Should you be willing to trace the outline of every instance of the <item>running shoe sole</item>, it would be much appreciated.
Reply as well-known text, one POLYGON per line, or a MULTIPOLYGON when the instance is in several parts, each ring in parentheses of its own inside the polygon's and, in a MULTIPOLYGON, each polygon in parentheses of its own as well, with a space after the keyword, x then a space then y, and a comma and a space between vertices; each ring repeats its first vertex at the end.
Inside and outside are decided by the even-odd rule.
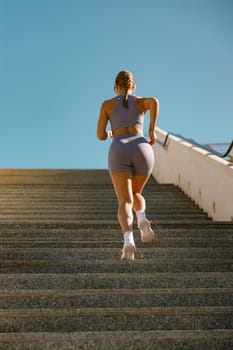
POLYGON ((131 245, 127 245, 123 247, 122 253, 121 260, 134 260, 134 254, 136 250, 136 247, 134 245, 130 244, 131 245))
POLYGON ((139 224, 139 228, 141 235, 141 241, 144 242, 151 242, 154 238, 154 233, 151 227, 151 222, 148 220, 144 221, 143 221, 139 224))

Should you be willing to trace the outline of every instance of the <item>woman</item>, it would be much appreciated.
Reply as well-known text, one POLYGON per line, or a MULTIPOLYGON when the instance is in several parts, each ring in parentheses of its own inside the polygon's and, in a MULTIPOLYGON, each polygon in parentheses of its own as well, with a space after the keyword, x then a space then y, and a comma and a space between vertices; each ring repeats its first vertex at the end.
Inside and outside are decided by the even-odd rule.
POLYGON ((135 211, 142 241, 147 242, 152 241, 154 237, 154 233, 145 214, 146 206, 142 191, 150 176, 153 168, 154 161, 154 157, 151 145, 156 142, 155 125, 159 109, 159 104, 157 99, 153 97, 149 98, 143 98, 133 95, 136 85, 133 75, 128 71, 120 71, 116 77, 114 87, 117 97, 104 101, 101 107, 97 129, 97 136, 99 140, 105 140, 113 136, 113 140, 109 150, 108 161, 108 165, 109 171, 118 201, 118 219, 124 239, 124 242, 121 259, 134 260, 134 254, 136 250, 133 233, 133 210, 135 211), (150 111, 149 143, 143 135, 143 124, 145 115, 147 111, 150 111), (109 121, 112 130, 105 130, 109 121))

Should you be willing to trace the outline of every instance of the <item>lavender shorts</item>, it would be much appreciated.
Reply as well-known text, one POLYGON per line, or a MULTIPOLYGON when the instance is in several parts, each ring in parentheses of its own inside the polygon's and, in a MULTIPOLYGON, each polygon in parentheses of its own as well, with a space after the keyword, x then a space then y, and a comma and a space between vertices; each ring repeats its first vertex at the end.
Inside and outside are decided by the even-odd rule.
POLYGON ((154 164, 154 154, 151 146, 143 136, 139 135, 127 134, 123 134, 125 135, 120 135, 114 138, 111 144, 108 155, 108 167, 110 175, 114 174, 119 172, 126 171, 134 175, 138 175, 149 176, 152 172, 154 164))

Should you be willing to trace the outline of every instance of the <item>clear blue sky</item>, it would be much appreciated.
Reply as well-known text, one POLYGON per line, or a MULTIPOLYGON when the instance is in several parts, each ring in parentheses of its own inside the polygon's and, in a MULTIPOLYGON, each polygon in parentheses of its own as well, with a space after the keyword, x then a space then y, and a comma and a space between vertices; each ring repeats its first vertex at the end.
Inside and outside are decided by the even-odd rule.
POLYGON ((157 126, 167 131, 171 131, 193 138, 202 143, 229 142, 233 139, 233 1, 229 0, 91 0, 0 0, 0 168, 107 168, 107 152, 111 141, 104 142, 96 140, 96 127, 100 106, 103 100, 113 97, 114 78, 118 71, 125 69, 133 72, 137 85, 136 95, 144 96, 156 96, 160 102, 160 113, 157 126))

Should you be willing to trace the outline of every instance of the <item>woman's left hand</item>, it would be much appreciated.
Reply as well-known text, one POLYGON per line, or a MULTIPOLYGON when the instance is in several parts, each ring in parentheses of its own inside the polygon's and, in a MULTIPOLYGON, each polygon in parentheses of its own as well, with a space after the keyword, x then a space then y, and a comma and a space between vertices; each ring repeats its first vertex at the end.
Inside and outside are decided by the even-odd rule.
POLYGON ((149 133, 150 140, 149 141, 150 146, 151 145, 155 144, 157 137, 156 133, 155 132, 155 131, 150 130, 149 133))

